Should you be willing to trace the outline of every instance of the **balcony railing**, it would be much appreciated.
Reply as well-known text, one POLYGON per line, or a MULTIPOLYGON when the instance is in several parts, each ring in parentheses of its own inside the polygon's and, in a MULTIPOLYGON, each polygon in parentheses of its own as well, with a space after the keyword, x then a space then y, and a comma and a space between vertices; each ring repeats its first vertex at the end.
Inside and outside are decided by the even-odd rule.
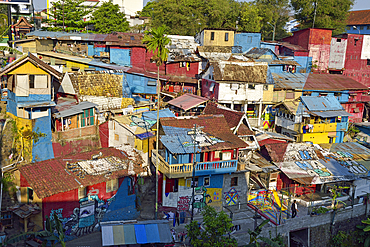
MULTIPOLYGON (((195 176, 200 176, 214 174, 220 174, 234 172, 237 170, 237 160, 225 160, 223 161, 201 162, 196 162, 195 167, 195 176)), ((193 163, 175 164, 171 165, 167 163, 163 157, 159 153, 159 171, 165 174, 168 178, 191 177, 193 172, 193 163)), ((152 150, 152 160, 153 164, 156 164, 156 154, 157 156, 156 150, 152 150)))
MULTIPOLYGON (((313 128, 310 130, 306 130, 306 133, 317 133, 332 132, 336 132, 337 130, 337 123, 318 123, 316 124, 312 124, 313 128)), ((297 131, 299 133, 303 133, 303 126, 307 126, 307 124, 302 123, 300 124, 296 124, 295 127, 295 131, 297 131)))

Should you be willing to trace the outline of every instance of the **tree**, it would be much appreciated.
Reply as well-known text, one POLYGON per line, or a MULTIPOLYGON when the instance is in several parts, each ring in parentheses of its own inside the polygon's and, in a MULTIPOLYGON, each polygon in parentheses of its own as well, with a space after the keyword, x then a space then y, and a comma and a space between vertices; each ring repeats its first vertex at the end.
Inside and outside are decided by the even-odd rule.
POLYGON ((226 213, 222 211, 218 213, 216 211, 213 207, 207 206, 203 208, 201 213, 203 217, 202 228, 204 229, 200 229, 198 221, 194 221, 185 226, 188 232, 188 237, 190 237, 192 246, 197 247, 211 247, 215 246, 219 247, 230 246, 237 246, 237 241, 229 236, 230 230, 233 226, 232 221, 226 213))
POLYGON ((53 26, 46 29, 49 31, 84 31, 88 25, 93 23, 90 19, 89 21, 85 20, 87 16, 91 13, 96 5, 92 6, 84 6, 83 4, 86 0, 58 0, 57 2, 53 2, 50 14, 52 18, 45 21, 53 26))
POLYGON ((349 12, 348 12, 354 4, 354 0, 291 0, 291 5, 296 14, 295 15, 296 19, 301 23, 301 29, 306 28, 334 28, 333 34, 337 34, 341 33, 345 31, 346 24, 346 20, 348 16, 349 12))
POLYGON ((158 179, 159 149, 159 121, 160 99, 160 93, 161 87, 159 77, 159 68, 163 63, 167 61, 169 51, 166 47, 171 41, 165 34, 165 26, 161 26, 157 28, 146 32, 142 40, 143 43, 146 44, 147 50, 153 52, 153 59, 156 63, 158 71, 157 72, 157 112, 156 135, 156 165, 155 163, 156 171, 156 191, 155 209, 156 217, 157 219, 158 207, 158 179))
POLYGON ((249 3, 245 2, 242 7, 241 11, 240 12, 240 20, 238 24, 238 31, 253 32, 260 32, 263 25, 262 23, 263 17, 258 13, 260 12, 258 7, 253 3, 249 3))
POLYGON ((111 2, 104 2, 101 6, 94 11, 92 15, 93 16, 92 20, 94 24, 95 31, 99 33, 105 33, 105 34, 113 32, 125 32, 129 30, 129 24, 126 18, 124 13, 120 12, 118 5, 111 2))
POLYGON ((262 39, 268 39, 272 40, 273 33, 275 28, 275 39, 280 39, 288 35, 287 34, 284 29, 284 27, 289 18, 289 0, 255 0, 256 5, 259 10, 259 14, 262 18, 262 26, 261 33, 262 39))

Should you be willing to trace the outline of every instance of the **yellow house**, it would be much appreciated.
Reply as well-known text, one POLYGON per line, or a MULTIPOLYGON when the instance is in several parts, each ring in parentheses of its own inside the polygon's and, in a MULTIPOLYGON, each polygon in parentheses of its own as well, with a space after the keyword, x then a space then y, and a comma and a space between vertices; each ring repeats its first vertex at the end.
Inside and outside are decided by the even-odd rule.
POLYGON ((201 44, 201 46, 234 46, 234 30, 230 29, 211 29, 205 28, 198 34, 197 34, 196 38, 197 42, 201 44))

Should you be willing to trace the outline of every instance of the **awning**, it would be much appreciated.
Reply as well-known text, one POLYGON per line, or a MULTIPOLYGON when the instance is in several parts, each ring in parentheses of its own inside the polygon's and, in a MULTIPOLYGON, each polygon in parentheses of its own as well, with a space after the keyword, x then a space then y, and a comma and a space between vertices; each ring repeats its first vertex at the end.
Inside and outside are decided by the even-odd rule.
POLYGON ((351 117, 353 116, 345 111, 311 111, 310 113, 314 115, 316 115, 323 118, 328 118, 342 116, 342 117, 346 116, 351 117))
POLYGON ((103 246, 123 245, 138 244, 164 243, 172 243, 173 241, 170 229, 168 222, 160 223, 155 223, 141 224, 139 222, 135 224, 111 224, 113 225, 106 224, 102 225, 102 238, 103 246))
POLYGON ((51 101, 44 101, 42 102, 27 102, 19 103, 18 102, 17 107, 22 108, 31 108, 44 107, 48 107, 55 106, 56 104, 55 102, 51 101))

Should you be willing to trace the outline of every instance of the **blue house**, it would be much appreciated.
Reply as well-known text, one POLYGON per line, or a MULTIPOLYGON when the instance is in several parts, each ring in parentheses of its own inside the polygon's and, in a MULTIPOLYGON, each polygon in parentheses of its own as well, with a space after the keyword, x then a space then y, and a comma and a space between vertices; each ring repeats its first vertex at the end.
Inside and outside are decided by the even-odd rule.
POLYGON ((32 153, 32 161, 40 161, 54 157, 51 142, 51 107, 55 106, 53 89, 55 84, 59 84, 59 80, 62 78, 62 74, 36 57, 29 53, 23 56, 5 67, 0 73, 2 80, 2 101, 7 101, 7 112, 17 123, 18 129, 31 130, 36 133, 46 134, 36 142, 33 142, 32 153))
POLYGON ((370 21, 369 17, 370 13, 370 10, 359 10, 357 11, 351 11, 347 20, 347 25, 346 32, 352 34, 370 34, 370 21))
POLYGON ((261 33, 241 32, 236 32, 234 35, 234 46, 238 46, 242 48, 242 53, 244 53, 254 47, 260 48, 261 46, 261 33))

